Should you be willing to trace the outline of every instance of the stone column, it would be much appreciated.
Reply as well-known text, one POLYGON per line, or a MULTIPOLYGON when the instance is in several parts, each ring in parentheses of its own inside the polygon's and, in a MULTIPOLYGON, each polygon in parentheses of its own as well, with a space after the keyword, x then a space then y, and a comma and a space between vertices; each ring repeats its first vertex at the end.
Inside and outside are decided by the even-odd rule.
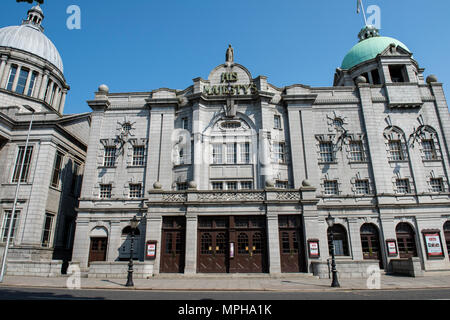
POLYGON ((19 77, 21 70, 21 66, 18 66, 16 74, 14 80, 13 84, 12 89, 11 91, 15 92, 16 91, 19 78, 19 77))
POLYGON ((35 88, 33 91, 32 96, 34 98, 39 98, 40 90, 43 79, 43 74, 41 73, 39 73, 37 79, 36 77, 35 88))
POLYGON ((353 260, 363 260, 362 245, 361 243, 360 230, 358 219, 354 218, 348 218, 348 223, 350 246, 352 252, 353 260))
POLYGON ((152 240, 157 241, 157 253, 156 258, 154 262, 153 269, 153 274, 159 274, 160 272, 161 248, 162 248, 161 244, 162 240, 162 217, 160 214, 150 213, 147 215, 146 228, 145 243, 152 240))
POLYGON ((269 270, 270 274, 277 274, 281 273, 280 249, 279 238, 279 232, 278 215, 275 213, 268 213, 267 218, 267 236, 269 259, 269 270))
POLYGON ((41 100, 44 100, 45 94, 49 79, 49 74, 51 73, 47 70, 44 70, 44 73, 40 88, 39 92, 39 96, 37 97, 41 100))
POLYGON ((72 261, 80 263, 80 268, 85 270, 88 266, 89 252, 90 247, 89 226, 89 218, 84 218, 78 217, 76 224, 76 231, 74 241, 72 261))
MULTIPOLYGON (((3 82, 4 74, 6 69, 6 65, 8 58, 7 56, 3 55, 2 55, 0 59, 0 86, 3 82)), ((3 86, 0 87, 3 88, 3 86)))
POLYGON ((114 262, 119 256, 118 250, 120 246, 121 236, 121 228, 120 221, 111 221, 111 227, 109 237, 108 246, 107 261, 110 262, 114 262))
POLYGON ((60 100, 58 108, 57 108, 60 114, 63 114, 65 104, 67 93, 68 92, 67 89, 62 89, 61 99, 60 100))
POLYGON ((30 86, 31 79, 33 72, 31 69, 28 74, 27 80, 26 83, 24 90, 24 95, 29 95, 27 94, 30 86))
POLYGON ((198 218, 195 214, 195 216, 187 216, 186 221, 186 247, 185 252, 186 250, 185 269, 185 274, 195 274, 197 271, 197 238, 198 218))

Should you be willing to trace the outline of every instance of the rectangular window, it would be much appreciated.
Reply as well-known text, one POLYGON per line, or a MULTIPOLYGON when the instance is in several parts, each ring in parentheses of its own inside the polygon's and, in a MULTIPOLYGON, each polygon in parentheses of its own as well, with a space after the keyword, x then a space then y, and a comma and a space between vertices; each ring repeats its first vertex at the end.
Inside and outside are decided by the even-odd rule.
POLYGON ((34 85, 35 87, 36 78, 38 74, 35 72, 33 72, 31 76, 30 82, 27 94, 27 96, 32 96, 34 92, 34 85))
POLYGON ((63 162, 63 158, 64 156, 61 152, 57 151, 56 154, 53 170, 52 178, 51 182, 51 186, 55 188, 59 188, 59 184, 61 175, 61 171, 63 162))
POLYGON ((213 182, 212 185, 212 189, 215 190, 223 190, 223 182, 213 182))
POLYGON ((404 153, 403 154, 402 144, 400 140, 393 140, 389 141, 389 147, 391 159, 389 160, 394 161, 401 161, 405 160, 404 153))
POLYGON ((406 67, 403 65, 390 65, 389 68, 390 75, 391 77, 391 81, 394 83, 398 83, 407 82, 406 67))
POLYGON ((54 216, 50 214, 47 213, 45 217, 44 228, 43 230, 42 243, 41 242, 42 247, 50 247, 51 238, 52 234, 53 222, 54 216))
POLYGON ((177 183, 177 191, 183 191, 188 190, 188 184, 185 182, 181 182, 183 183, 177 183))
POLYGON ((112 196, 112 185, 110 184, 104 184, 100 185, 100 198, 103 199, 110 199, 112 196))
POLYGON ((130 190, 129 197, 133 199, 140 198, 142 197, 142 185, 140 184, 130 184, 130 190))
MULTIPOLYGON (((8 233, 11 221, 12 214, 12 210, 6 210, 4 212, 2 226, 2 242, 6 242, 7 241, 8 233)), ((14 217, 12 226, 12 230, 10 238, 10 241, 13 241, 16 231, 18 218, 21 212, 16 210, 14 217)))
POLYGON ((378 69, 375 69, 371 71, 372 79, 374 85, 382 84, 381 83, 380 75, 378 69))
POLYGON ((186 130, 189 130, 189 119, 187 118, 183 118, 182 121, 182 128, 186 130))
POLYGON ((430 183, 430 187, 431 185, 432 192, 439 193, 444 192, 444 186, 443 179, 441 178, 431 178, 430 183))
POLYGON ((253 185, 254 184, 250 181, 245 181, 241 182, 241 189, 244 190, 251 190, 253 185))
POLYGON ((324 191, 325 195, 337 195, 339 194, 338 183, 336 180, 328 180, 324 182, 324 191))
POLYGON ((10 71, 9 78, 7 86, 7 90, 12 91, 13 86, 14 82, 17 72, 18 67, 14 65, 12 65, 10 71))
POLYGON ((213 164, 222 164, 223 162, 223 154, 222 149, 223 151, 223 145, 221 144, 213 144, 213 164))
POLYGON ((22 94, 24 94, 25 90, 25 88, 29 73, 29 70, 23 69, 21 69, 19 75, 18 84, 17 82, 16 92, 22 94))
MULTIPOLYGON (((144 166, 145 164, 145 147, 143 146, 134 146, 133 149, 133 158, 132 165, 135 166, 144 166)), ((114 158, 114 162, 115 164, 115 160, 114 158)))
POLYGON ((424 156, 425 161, 426 160, 437 160, 437 156, 436 149, 434 143, 435 142, 431 139, 426 139, 428 140, 422 140, 422 144, 424 156))
POLYGON ((227 156, 226 154, 227 164, 236 164, 237 162, 237 144, 235 143, 231 143, 233 144, 227 144, 226 146, 227 156))
POLYGON ((54 84, 50 99, 49 100, 49 104, 52 105, 53 105, 54 100, 56 93, 57 86, 55 85, 54 84))
POLYGON ((33 148, 32 146, 27 147, 27 151, 25 155, 25 161, 24 159, 24 154, 25 148, 26 147, 23 146, 19 147, 19 148, 15 166, 15 168, 12 181, 14 183, 18 183, 19 179, 20 172, 23 160, 24 162, 21 179, 20 180, 23 183, 27 182, 31 165, 31 161, 33 148))
POLYGON ((289 187, 289 183, 290 182, 286 181, 277 180, 275 183, 275 188, 280 189, 288 189, 289 187))
POLYGON ((75 195, 78 194, 78 184, 79 174, 80 164, 79 164, 76 162, 74 162, 73 167, 72 173, 71 190, 71 194, 75 195))
POLYGON ((237 182, 227 182, 227 190, 237 190, 237 182))
POLYGON ((355 183, 355 190, 357 195, 366 195, 370 193, 369 182, 368 180, 356 180, 355 183))
POLYGON ((250 144, 248 143, 244 143, 240 145, 241 157, 241 162, 245 164, 249 164, 250 162, 250 144))
POLYGON ((409 179, 397 179, 396 181, 397 193, 402 194, 406 194, 410 193, 410 188, 409 179))
POLYGON ((352 162, 364 162, 365 160, 362 141, 353 141, 351 142, 350 143, 350 158, 352 162))
POLYGON ((282 129, 281 116, 279 115, 275 115, 274 118, 274 129, 282 129))
POLYGON ((331 142, 321 142, 320 145, 320 158, 321 162, 327 163, 334 162, 334 156, 333 147, 333 143, 331 142))
POLYGON ((275 162, 281 163, 285 163, 286 161, 286 147, 285 143, 274 143, 274 148, 275 162))
POLYGON ((112 147, 105 147, 104 160, 104 167, 113 167, 115 166, 116 156, 116 147, 114 146, 112 147))

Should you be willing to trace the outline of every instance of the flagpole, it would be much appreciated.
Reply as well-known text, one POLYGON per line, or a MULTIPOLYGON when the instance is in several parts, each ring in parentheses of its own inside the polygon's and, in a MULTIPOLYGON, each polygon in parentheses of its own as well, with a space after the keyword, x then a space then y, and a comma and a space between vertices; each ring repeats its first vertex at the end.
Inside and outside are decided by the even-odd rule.
POLYGON ((365 10, 363 3, 363 1, 361 0, 359 0, 359 4, 360 3, 363 14, 365 24, 367 27, 367 20, 365 10))

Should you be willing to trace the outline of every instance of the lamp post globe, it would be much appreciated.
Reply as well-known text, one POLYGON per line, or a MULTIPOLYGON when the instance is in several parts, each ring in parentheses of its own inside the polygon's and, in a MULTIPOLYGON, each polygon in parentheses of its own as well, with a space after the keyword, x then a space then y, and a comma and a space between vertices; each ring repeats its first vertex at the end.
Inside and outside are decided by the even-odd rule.
POLYGON ((135 215, 132 220, 130 222, 131 235, 130 254, 130 259, 128 265, 128 273, 126 287, 132 287, 134 286, 133 279, 133 266, 134 246, 134 241, 135 231, 138 227, 139 221, 135 215))
POLYGON ((333 227, 335 222, 335 218, 331 216, 331 213, 329 213, 328 218, 327 216, 326 221, 329 227, 331 239, 330 240, 331 244, 332 264, 332 282, 331 287, 340 287, 339 280, 338 282, 338 277, 336 267, 335 255, 334 238, 333 227))

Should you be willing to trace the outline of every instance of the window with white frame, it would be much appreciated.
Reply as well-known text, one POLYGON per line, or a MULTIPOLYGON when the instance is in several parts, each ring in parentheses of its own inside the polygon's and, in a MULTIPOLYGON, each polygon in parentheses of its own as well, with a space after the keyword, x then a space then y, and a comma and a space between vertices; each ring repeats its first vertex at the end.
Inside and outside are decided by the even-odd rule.
POLYGON ((236 143, 232 143, 230 144, 226 144, 226 153, 227 164, 236 164, 237 162, 237 145, 236 143))
POLYGON ((110 184, 101 184, 100 187, 100 193, 99 195, 100 199, 110 199, 112 196, 112 185, 110 184))
POLYGON ((133 199, 137 199, 142 197, 142 184, 130 184, 129 187, 130 191, 129 192, 129 198, 133 199))
POLYGON ((363 145, 362 141, 351 141, 349 145, 350 151, 350 160, 353 162, 364 162, 365 160, 363 145))
POLYGON ((23 166, 22 174, 20 180, 23 183, 27 182, 30 170, 31 165, 31 161, 33 149, 32 145, 27 147, 27 151, 25 155, 25 159, 24 160, 25 146, 19 146, 18 151, 12 182, 16 184, 19 180, 20 173, 22 165, 22 161, 24 163, 23 166))
POLYGON ((45 218, 43 232, 41 246, 44 247, 50 247, 51 243, 52 232, 53 226, 54 215, 47 213, 46 212, 45 218))
POLYGON ((251 162, 250 157, 250 143, 242 143, 241 145, 240 143, 241 163, 248 164, 251 162))
POLYGON ((338 181, 336 180, 325 180, 324 183, 324 194, 327 195, 337 195, 339 194, 338 181))
POLYGON ((60 151, 57 151, 53 168, 53 172, 51 182, 51 186, 55 188, 59 188, 62 168, 64 156, 60 151))
POLYGON ((434 140, 430 139, 426 139, 422 140, 422 146, 423 150, 424 160, 437 160, 438 158, 434 142, 434 140))
POLYGON ((407 194, 411 192, 409 179, 397 179, 396 182, 396 192, 400 194, 407 194))
POLYGON ((333 143, 330 141, 323 141, 325 142, 320 142, 319 149, 320 147, 320 161, 324 163, 329 163, 334 162, 334 158, 333 143))
POLYGON ((212 189, 217 191, 222 190, 223 190, 223 182, 212 182, 212 189))
POLYGON ((115 166, 116 158, 116 147, 114 146, 106 146, 104 150, 104 167, 113 167, 115 166))
POLYGON ((244 190, 251 190, 253 187, 253 182, 251 181, 243 181, 239 184, 241 184, 241 189, 244 190))
POLYGON ((405 155, 404 155, 402 142, 399 140, 390 140, 389 143, 390 160, 393 161, 401 161, 405 160, 405 155))
POLYGON ((275 183, 275 188, 280 189, 288 189, 289 187, 289 182, 284 180, 276 180, 275 183))
POLYGON ((359 179, 355 181, 355 193, 358 195, 366 195, 370 193, 369 180, 365 179, 361 180, 359 179))
MULTIPOLYGON (((132 165, 135 166, 144 166, 145 164, 145 146, 134 146, 133 149, 133 158, 132 165)), ((114 163, 115 162, 115 158, 114 161, 111 163, 114 163)))
POLYGON ((186 118, 182 118, 182 128, 186 130, 189 130, 189 118, 185 117, 186 118))
POLYGON ((282 129, 281 115, 280 117, 280 115, 274 115, 274 129, 282 129))
POLYGON ((238 189, 238 185, 237 182, 228 182, 226 183, 227 189, 228 190, 236 190, 238 189))
MULTIPOLYGON (((12 210, 5 210, 3 215, 2 228, 1 235, 2 233, 2 241, 4 244, 7 240, 10 224, 11 224, 12 210)), ((10 239, 12 242, 16 234, 17 222, 20 215, 20 211, 16 210, 14 216, 12 227, 10 239)))
POLYGON ((213 149, 213 164, 223 164, 223 144, 214 144, 212 145, 213 149))
POLYGON ((444 182, 442 178, 431 178, 430 180, 430 184, 432 192, 437 193, 445 192, 444 191, 444 182))
POLYGON ((188 183, 186 182, 178 182, 176 185, 177 191, 183 191, 188 190, 188 183))
POLYGON ((275 162, 280 163, 286 163, 286 144, 283 142, 275 142, 274 145, 274 152, 275 162))

